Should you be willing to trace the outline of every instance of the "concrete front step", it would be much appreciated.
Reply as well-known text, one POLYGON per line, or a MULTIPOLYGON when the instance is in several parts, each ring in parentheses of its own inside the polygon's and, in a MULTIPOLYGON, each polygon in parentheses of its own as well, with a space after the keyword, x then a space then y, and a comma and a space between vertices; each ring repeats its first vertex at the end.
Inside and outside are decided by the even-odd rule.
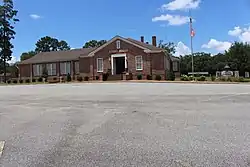
POLYGON ((123 78, 122 74, 117 74, 119 75, 111 75, 108 77, 108 81, 122 80, 123 78))

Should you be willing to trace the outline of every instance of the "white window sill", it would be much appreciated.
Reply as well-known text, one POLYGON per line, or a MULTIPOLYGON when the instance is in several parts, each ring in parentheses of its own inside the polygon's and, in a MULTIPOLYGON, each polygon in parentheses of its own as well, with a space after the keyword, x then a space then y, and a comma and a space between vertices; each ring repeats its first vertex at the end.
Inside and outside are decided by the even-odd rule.
POLYGON ((136 69, 136 71, 143 71, 143 69, 136 69))
POLYGON ((103 73, 103 71, 97 71, 97 73, 103 73))

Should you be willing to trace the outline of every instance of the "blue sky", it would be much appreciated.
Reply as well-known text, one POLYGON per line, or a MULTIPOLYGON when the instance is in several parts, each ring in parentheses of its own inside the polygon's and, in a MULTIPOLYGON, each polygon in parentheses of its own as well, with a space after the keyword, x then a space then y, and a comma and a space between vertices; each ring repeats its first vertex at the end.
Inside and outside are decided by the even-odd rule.
POLYGON ((124 1, 112 0, 73 0, 69 1, 55 0, 14 0, 15 8, 19 11, 18 16, 20 22, 16 24, 16 37, 13 41, 15 47, 13 50, 13 55, 18 61, 22 52, 33 50, 37 40, 44 36, 50 36, 55 37, 61 40, 66 40, 72 48, 77 48, 82 47, 85 42, 94 39, 99 40, 104 39, 108 40, 117 35, 139 39, 143 35, 147 41, 151 42, 151 36, 156 35, 158 40, 170 41, 176 43, 177 47, 177 55, 190 53, 190 41, 188 19, 188 9, 191 9, 194 21, 193 25, 196 33, 194 40, 194 51, 203 51, 215 53, 222 52, 230 46, 231 42, 236 41, 250 42, 250 0, 149 0, 128 0, 124 1))

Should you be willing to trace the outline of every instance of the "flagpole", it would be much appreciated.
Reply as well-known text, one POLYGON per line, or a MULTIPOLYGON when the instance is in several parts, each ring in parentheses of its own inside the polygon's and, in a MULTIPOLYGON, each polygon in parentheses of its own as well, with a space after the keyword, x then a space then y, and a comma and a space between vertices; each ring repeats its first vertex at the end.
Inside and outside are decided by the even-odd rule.
POLYGON ((194 78, 194 63, 193 48, 193 33, 192 35, 193 31, 192 33, 193 29, 192 24, 191 11, 189 10, 190 24, 190 38, 191 36, 190 42, 191 50, 192 64, 192 75, 194 78))

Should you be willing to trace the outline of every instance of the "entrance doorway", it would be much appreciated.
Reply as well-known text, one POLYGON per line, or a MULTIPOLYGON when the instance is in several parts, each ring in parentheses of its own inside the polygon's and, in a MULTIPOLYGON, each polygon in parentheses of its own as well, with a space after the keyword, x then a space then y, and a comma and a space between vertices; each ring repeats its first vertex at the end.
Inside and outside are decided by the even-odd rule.
POLYGON ((121 74, 127 70, 127 57, 126 53, 121 53, 123 54, 115 54, 111 55, 111 67, 112 75, 117 75, 121 74))
POLYGON ((121 73, 125 72, 125 57, 116 57, 115 60, 116 70, 116 74, 123 74, 121 73))

